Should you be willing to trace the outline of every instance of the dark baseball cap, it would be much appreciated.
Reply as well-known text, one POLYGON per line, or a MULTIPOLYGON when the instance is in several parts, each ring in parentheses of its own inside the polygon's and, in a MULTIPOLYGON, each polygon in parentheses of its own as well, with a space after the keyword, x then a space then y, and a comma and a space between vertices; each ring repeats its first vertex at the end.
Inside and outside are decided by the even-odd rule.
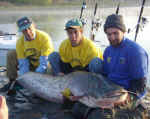
POLYGON ((17 25, 19 29, 19 31, 22 31, 30 27, 32 23, 32 20, 27 17, 23 17, 21 18, 17 21, 17 25))

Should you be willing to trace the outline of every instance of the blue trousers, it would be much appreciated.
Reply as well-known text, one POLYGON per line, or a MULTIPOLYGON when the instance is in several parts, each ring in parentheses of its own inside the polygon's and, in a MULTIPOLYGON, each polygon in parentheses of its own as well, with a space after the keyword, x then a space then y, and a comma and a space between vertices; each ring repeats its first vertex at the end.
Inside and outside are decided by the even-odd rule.
MULTIPOLYGON (((58 52, 54 52, 50 54, 48 58, 49 63, 51 64, 54 75, 56 75, 61 72, 65 73, 65 74, 69 73, 73 71, 72 69, 73 69, 69 63, 65 63, 62 61, 58 52)), ((100 58, 96 57, 97 58, 92 59, 90 63, 84 68, 81 70, 97 73, 101 73, 102 71, 102 60, 100 58)))

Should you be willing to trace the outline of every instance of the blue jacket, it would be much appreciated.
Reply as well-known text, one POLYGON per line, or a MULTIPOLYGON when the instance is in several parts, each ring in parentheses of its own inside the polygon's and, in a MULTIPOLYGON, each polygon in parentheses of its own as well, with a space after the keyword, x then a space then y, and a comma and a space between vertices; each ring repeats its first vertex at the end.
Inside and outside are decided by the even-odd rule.
POLYGON ((147 76, 148 70, 148 55, 144 49, 136 43, 132 41, 127 38, 124 38, 121 43, 120 46, 116 47, 110 46, 105 49, 104 54, 104 64, 103 68, 104 72, 108 77, 108 79, 121 86, 128 90, 130 87, 130 81, 133 80, 142 78, 147 76))

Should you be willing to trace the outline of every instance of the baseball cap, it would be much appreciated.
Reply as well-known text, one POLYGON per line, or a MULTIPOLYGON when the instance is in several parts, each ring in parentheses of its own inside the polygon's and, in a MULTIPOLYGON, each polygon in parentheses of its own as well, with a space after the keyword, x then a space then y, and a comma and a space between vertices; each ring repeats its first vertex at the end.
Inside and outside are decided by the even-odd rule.
POLYGON ((68 21, 65 26, 65 30, 67 30, 69 28, 82 28, 83 26, 82 21, 78 19, 72 19, 68 21))
POLYGON ((17 21, 17 25, 19 29, 19 31, 22 31, 28 28, 29 28, 32 23, 32 21, 27 17, 23 17, 21 18, 17 21))

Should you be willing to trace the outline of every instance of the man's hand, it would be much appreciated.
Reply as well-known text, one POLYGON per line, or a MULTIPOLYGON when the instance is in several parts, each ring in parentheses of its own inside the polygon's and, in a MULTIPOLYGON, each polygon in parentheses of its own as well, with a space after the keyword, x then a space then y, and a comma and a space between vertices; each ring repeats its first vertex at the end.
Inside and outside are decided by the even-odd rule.
POLYGON ((84 97, 82 96, 74 96, 71 92, 69 88, 68 88, 64 89, 64 91, 62 93, 62 94, 64 97, 65 98, 66 98, 72 101, 77 101, 82 98, 84 97))
POLYGON ((8 109, 5 98, 2 96, 0 96, 0 119, 8 119, 8 109))
POLYGON ((64 97, 68 99, 69 99, 69 97, 71 94, 71 92, 69 88, 66 88, 66 90, 65 88, 63 92, 61 92, 64 97))
POLYGON ((58 76, 62 76, 66 75, 62 72, 61 72, 56 75, 58 76))
POLYGON ((140 96, 140 97, 137 98, 140 98, 142 96, 139 95, 145 92, 146 88, 146 83, 147 79, 146 78, 142 78, 140 79, 135 79, 130 81, 130 86, 129 91, 131 91, 137 94, 137 96, 140 96))
POLYGON ((144 92, 144 91, 146 87, 146 78, 143 78, 139 79, 135 79, 130 81, 130 86, 131 84, 130 90, 136 93, 140 93, 144 92))
POLYGON ((83 97, 84 96, 69 96, 69 99, 72 101, 77 101, 83 97))

